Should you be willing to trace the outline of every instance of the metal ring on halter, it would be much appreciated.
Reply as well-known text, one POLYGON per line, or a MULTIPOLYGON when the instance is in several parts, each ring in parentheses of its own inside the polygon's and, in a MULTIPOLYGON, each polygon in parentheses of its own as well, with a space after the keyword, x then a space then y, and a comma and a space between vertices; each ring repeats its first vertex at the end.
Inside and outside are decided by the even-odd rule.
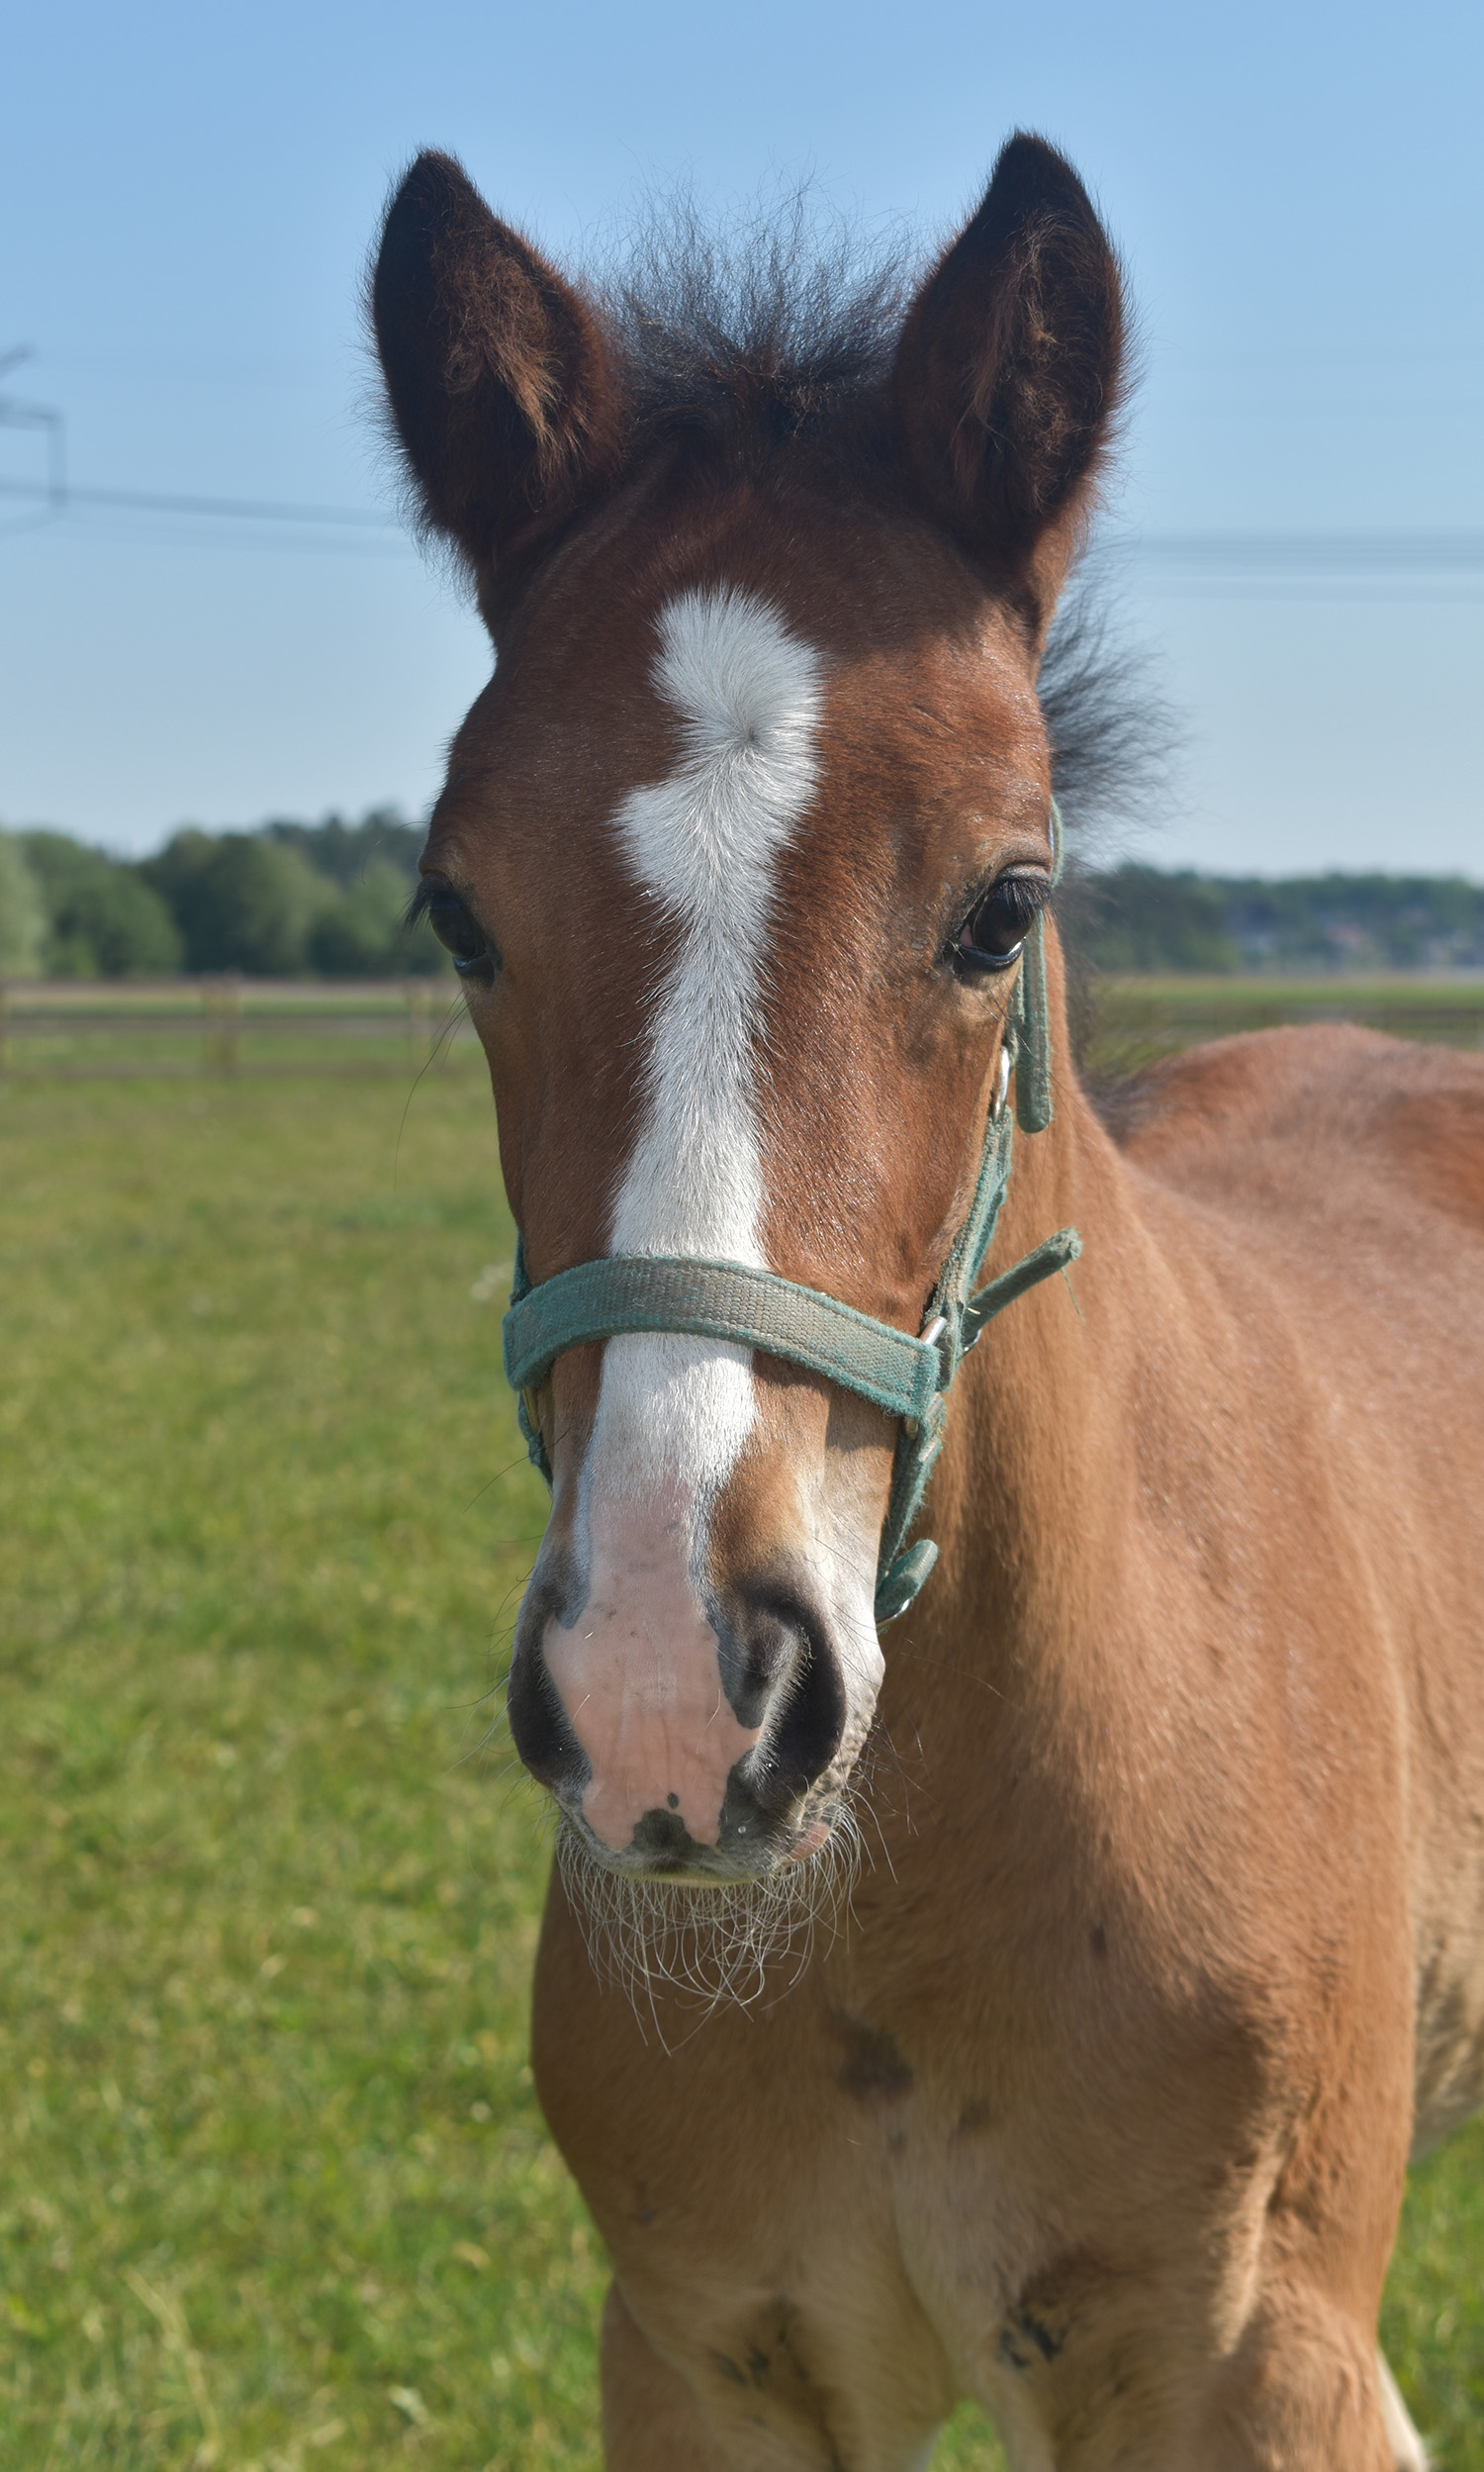
POLYGON ((996 1088, 990 1109, 990 1121, 997 1124, 1003 1116, 1011 1076, 1011 1063, 1008 1043, 1002 1043, 998 1061, 996 1088))

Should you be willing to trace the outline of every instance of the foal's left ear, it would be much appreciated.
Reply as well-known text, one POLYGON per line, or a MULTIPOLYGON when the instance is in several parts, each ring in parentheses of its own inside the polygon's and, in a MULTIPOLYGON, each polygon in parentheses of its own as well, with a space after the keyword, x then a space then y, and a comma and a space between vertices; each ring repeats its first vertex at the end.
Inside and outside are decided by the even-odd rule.
POLYGON ((909 312, 897 353, 894 381, 896 411, 907 466, 938 514, 974 553, 1029 594, 1035 625, 1044 626, 1072 550, 1117 408, 1123 344, 1121 289, 1116 256, 1082 185, 1065 157, 1041 139, 1019 133, 1004 145, 980 208, 930 276, 909 312))

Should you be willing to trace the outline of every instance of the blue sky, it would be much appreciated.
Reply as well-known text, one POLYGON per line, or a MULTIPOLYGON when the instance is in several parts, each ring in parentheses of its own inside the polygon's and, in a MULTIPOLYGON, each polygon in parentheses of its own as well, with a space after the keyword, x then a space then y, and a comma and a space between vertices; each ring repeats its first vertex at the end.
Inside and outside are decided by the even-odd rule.
MULTIPOLYGON (((1015 124, 1042 129, 1073 154, 1130 263, 1146 365, 1110 519, 1120 532, 1484 533, 1484 12, 1460 5, 1112 5, 894 7, 759 0, 744 13, 671 6, 332 5, 77 7, 8 8, 0 141, 0 343, 34 347, 0 392, 65 413, 71 475, 85 486, 390 510, 393 487, 369 420, 357 284, 389 181, 419 143, 452 146, 497 205, 567 261, 600 250, 651 192, 685 182, 718 210, 804 173, 868 227, 944 235, 974 202, 1001 137, 1015 124)), ((397 536, 79 508, 49 523, 27 498, 0 494, 0 815, 141 849, 187 818, 216 826, 395 801, 417 814, 435 789, 442 747, 489 667, 482 631, 443 579, 397 536)), ((1125 563, 1124 608, 1190 727, 1176 810, 1140 850, 1157 861, 1273 872, 1330 865, 1484 871, 1480 739, 1484 570, 1171 570, 1146 554, 1125 563)), ((0 482, 41 479, 41 432, 0 427, 0 482)))

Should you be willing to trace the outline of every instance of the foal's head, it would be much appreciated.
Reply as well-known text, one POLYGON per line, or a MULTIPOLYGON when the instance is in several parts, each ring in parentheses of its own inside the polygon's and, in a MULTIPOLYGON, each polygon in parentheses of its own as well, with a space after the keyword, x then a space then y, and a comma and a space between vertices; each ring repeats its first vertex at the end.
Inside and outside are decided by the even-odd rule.
MULTIPOLYGON (((390 206, 374 282, 374 317, 392 414, 426 523, 455 546, 475 579, 499 665, 458 735, 422 861, 426 910, 456 959, 492 1069, 507 1185, 534 1282, 606 1254, 711 1257, 769 1269, 913 1333, 971 1199, 1022 940, 1050 889, 1049 759, 1034 681, 1052 608, 1083 521, 1117 389, 1120 316, 1116 261, 1078 180, 1051 147, 1023 136, 1004 148, 984 202, 904 312, 778 313, 730 342, 703 317, 587 300, 488 209, 447 157, 420 157, 390 206)), ((872 1598, 896 1429, 881 1412, 795 1366, 725 1343, 659 1334, 569 1348, 531 1403, 554 1474, 554 1511, 519 1620, 510 1697, 515 1743, 592 1854, 617 1871, 715 1880, 758 1876, 819 1848, 870 1724, 882 1668, 872 1598)))

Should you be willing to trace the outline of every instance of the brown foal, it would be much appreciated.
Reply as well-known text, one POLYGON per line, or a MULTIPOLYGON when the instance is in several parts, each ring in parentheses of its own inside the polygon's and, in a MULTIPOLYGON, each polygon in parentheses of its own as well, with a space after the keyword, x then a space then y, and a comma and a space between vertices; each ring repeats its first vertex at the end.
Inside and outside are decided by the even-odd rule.
POLYGON ((972 1200, 1031 937, 1045 937, 1055 1118, 1020 1133, 984 1280, 1068 1224, 1084 1254, 998 1318, 958 1379, 925 1515, 942 1557, 912 1609, 880 1637, 872 1600, 897 1429, 881 1410, 790 1360, 663 1328, 566 1347, 526 1405, 554 1477, 553 1514, 517 1627, 510 1711, 520 1755, 560 1805, 565 1846, 539 1951, 534 2037, 540 2098, 614 2262, 603 2339, 604 2438, 613 2472, 897 2472, 923 2463, 956 2398, 978 2397, 1019 2472, 1389 2472, 1424 2460, 1375 2339, 1407 2157, 1484 2099, 1484 1063, 1343 1029, 1262 1033, 1184 1056, 1095 1112, 1069 1067, 1052 894, 1052 760, 1035 682, 1055 601, 1086 522, 1119 391, 1118 265, 1076 175, 1043 143, 1008 144, 980 209, 913 296, 762 287, 728 337, 701 266, 650 303, 584 296, 489 211, 450 159, 419 157, 388 210, 372 300, 392 418, 423 515, 472 574, 499 663, 458 736, 429 835, 421 900, 457 960, 491 1067, 507 1184, 534 1283, 607 1255, 721 1260, 780 1275, 914 1335, 972 1200), (707 1937, 752 1950, 761 1998, 699 2006, 676 1976, 707 1937), (797 1938, 853 1825, 872 1848, 832 1926, 797 1938), (594 1964, 595 1915, 617 1943, 630 1996, 594 1964))

